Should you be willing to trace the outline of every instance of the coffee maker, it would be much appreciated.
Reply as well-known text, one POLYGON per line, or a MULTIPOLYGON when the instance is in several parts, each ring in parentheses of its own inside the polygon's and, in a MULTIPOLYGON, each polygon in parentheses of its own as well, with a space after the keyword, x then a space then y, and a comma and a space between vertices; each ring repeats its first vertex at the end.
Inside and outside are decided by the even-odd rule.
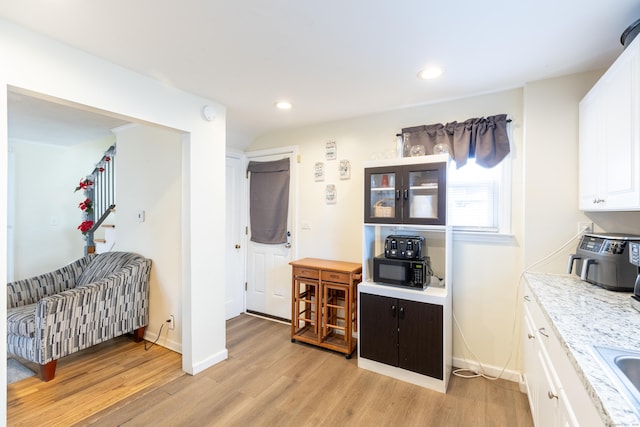
POLYGON ((634 293, 632 296, 631 303, 632 307, 639 311, 640 311, 640 243, 631 242, 630 246, 629 257, 629 262, 636 267, 638 273, 635 282, 634 289, 634 293))

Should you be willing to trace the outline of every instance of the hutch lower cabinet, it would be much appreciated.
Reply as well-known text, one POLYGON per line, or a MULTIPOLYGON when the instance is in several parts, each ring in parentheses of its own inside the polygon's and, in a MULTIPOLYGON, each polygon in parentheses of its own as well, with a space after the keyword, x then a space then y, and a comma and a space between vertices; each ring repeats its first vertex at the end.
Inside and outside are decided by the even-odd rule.
POLYGON ((442 380, 443 376, 443 307, 439 305, 361 293, 360 329, 361 345, 360 356, 390 365, 395 366, 442 380))
POLYGON ((373 282, 365 281, 358 284, 358 308, 359 312, 358 327, 358 367, 440 392, 446 393, 452 369, 452 347, 451 292, 446 286, 430 286, 424 290, 417 290, 389 286, 373 282))

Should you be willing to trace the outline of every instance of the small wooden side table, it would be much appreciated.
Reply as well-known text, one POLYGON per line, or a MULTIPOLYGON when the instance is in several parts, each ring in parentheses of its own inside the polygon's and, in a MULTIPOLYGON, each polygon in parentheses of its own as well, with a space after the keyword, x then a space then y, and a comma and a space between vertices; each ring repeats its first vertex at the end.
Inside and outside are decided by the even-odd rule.
POLYGON ((356 347, 356 341, 353 337, 353 332, 357 330, 357 286, 362 276, 362 267, 360 263, 356 263, 310 258, 304 258, 292 262, 292 309, 291 342, 300 341, 343 353, 350 359, 356 347))

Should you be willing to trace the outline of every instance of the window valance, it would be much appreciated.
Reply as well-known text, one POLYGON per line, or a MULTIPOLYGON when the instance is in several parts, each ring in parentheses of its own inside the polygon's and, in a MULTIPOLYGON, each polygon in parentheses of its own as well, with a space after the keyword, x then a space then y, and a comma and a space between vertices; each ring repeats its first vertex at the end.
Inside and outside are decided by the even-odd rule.
POLYGON ((493 167, 502 161, 510 151, 510 144, 508 136, 507 125, 510 121, 505 113, 493 116, 469 119, 462 122, 453 122, 445 124, 436 124, 411 127, 402 129, 403 134, 408 134, 410 146, 423 145, 425 149, 425 154, 434 154, 434 147, 438 144, 445 144, 456 163, 457 168, 464 166, 469 158, 474 158, 478 165, 488 168, 493 167))

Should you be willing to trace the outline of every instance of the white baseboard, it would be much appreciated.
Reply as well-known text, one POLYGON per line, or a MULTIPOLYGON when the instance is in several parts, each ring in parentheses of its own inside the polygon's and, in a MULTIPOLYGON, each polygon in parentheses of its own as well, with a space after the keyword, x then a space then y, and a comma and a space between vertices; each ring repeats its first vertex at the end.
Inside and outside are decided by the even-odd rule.
MULTIPOLYGON (((165 336, 164 338, 161 337, 155 345, 163 347, 178 353, 182 355, 182 346, 181 342, 174 341, 169 339, 165 336)), ((144 339, 152 344, 159 336, 155 333, 150 332, 145 330, 144 339)))
POLYGON ((506 369, 502 373, 502 367, 498 367, 486 364, 482 364, 482 366, 478 363, 454 357, 453 362, 454 370, 459 368, 468 369, 475 372, 481 372, 490 377, 496 377, 500 374, 500 378, 509 381, 519 383, 521 392, 523 389, 523 380, 520 372, 506 369))
MULTIPOLYGON (((182 367, 185 372, 190 375, 195 375, 216 364, 228 358, 228 351, 225 347, 225 349, 200 362, 196 363, 192 366, 185 366, 185 361, 183 357, 182 361, 182 367)), ((182 355, 182 347, 181 343, 171 340, 166 337, 159 339, 155 345, 163 347, 176 352, 182 355)), ((158 335, 150 332, 145 332, 144 339, 150 343, 154 342, 157 338, 158 335)))
POLYGON ((196 363, 188 369, 190 367, 185 367, 183 361, 183 368, 187 373, 191 375, 195 375, 214 365, 223 361, 228 358, 228 351, 225 347, 225 349, 200 362, 196 363))

